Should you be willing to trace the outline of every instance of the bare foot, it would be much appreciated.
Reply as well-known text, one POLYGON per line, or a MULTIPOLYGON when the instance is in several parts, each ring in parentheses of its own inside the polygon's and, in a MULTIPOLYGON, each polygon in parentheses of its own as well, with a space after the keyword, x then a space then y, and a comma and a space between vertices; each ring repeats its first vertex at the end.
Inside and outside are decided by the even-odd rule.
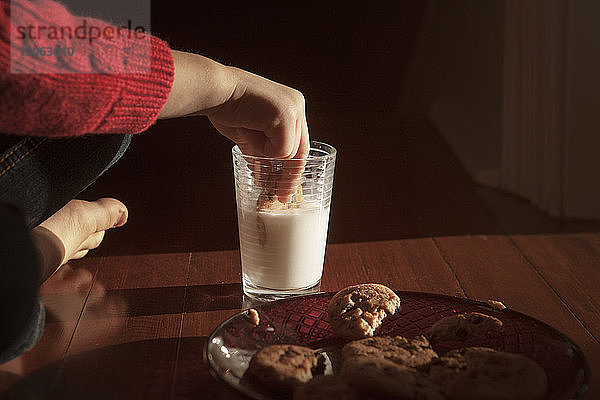
POLYGON ((48 219, 32 230, 32 237, 39 251, 42 263, 40 282, 44 281, 61 266, 70 260, 84 257, 90 250, 98 247, 102 241, 106 230, 124 225, 128 217, 128 211, 124 204, 114 198, 104 198, 91 202, 80 200, 72 200, 48 219))

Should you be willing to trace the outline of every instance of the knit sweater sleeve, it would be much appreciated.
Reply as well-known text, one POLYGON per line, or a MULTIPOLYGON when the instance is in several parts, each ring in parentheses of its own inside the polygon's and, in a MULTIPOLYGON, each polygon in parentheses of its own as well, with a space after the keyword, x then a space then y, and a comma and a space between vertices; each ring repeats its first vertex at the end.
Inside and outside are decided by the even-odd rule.
POLYGON ((140 133, 154 123, 166 101, 172 85, 174 72, 173 60, 168 44, 151 35, 126 30, 96 19, 72 16, 62 4, 47 0, 11 0, 0 0, 0 133, 36 136, 71 136, 89 133, 140 133), (34 48, 59 49, 53 56, 31 54, 34 48), (79 38, 74 35, 75 29, 82 26, 86 29, 78 30, 79 38), (90 27, 98 28, 98 32, 90 27))

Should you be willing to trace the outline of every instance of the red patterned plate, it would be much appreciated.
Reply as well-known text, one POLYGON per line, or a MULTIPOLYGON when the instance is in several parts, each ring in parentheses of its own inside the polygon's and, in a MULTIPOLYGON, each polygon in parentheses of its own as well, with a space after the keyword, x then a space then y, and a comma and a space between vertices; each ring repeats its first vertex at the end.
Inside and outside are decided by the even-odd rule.
MULTIPOLYGON (((523 314, 507 309, 498 311, 483 302, 435 294, 397 291, 402 301, 402 311, 388 318, 375 334, 413 337, 424 333, 438 320, 450 314, 477 311, 499 318, 504 323, 502 331, 464 342, 446 343, 441 347, 433 347, 440 355, 453 348, 481 346, 524 355, 534 360, 544 368, 548 377, 549 393, 547 400, 562 400, 579 398, 586 391, 589 378, 589 369, 586 359, 578 347, 567 337, 550 326, 523 314)), ((324 293, 276 301, 255 307, 260 316, 259 326, 252 325, 245 310, 228 319, 215 329, 209 338, 206 354, 210 370, 215 376, 251 398, 263 400, 270 399, 267 395, 258 392, 240 381, 250 359, 256 350, 270 344, 296 344, 313 348, 326 357, 326 374, 336 371, 339 365, 338 352, 347 341, 337 338, 329 324, 327 314, 327 306, 334 293, 324 293)))

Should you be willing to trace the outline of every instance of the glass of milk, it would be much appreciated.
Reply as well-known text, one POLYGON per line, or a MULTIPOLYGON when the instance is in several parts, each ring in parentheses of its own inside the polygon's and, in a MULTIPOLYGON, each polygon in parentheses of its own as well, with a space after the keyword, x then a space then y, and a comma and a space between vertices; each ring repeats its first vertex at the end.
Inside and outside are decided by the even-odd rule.
POLYGON ((333 184, 336 150, 331 145, 311 140, 311 148, 307 160, 290 159, 286 160, 243 155, 237 145, 232 148, 242 269, 243 288, 245 295, 257 300, 273 300, 289 296, 315 293, 319 291, 324 259, 333 184))

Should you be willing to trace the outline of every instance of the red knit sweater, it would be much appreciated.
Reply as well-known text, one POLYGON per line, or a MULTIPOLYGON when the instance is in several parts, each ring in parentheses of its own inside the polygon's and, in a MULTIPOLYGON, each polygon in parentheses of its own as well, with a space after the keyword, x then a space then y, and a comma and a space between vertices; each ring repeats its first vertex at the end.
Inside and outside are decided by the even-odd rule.
POLYGON ((98 19, 74 17, 60 4, 47 0, 12 0, 12 14, 10 0, 0 0, 0 133, 42 136, 69 136, 90 133, 137 133, 145 130, 155 121, 165 103, 171 88, 174 71, 172 55, 166 43, 151 35, 132 35, 130 31, 121 30, 119 36, 114 36, 117 29, 98 19), (69 37, 63 33, 60 37, 52 36, 48 29, 39 31, 40 26, 69 27, 75 28, 84 24, 88 27, 95 26, 112 35, 103 35, 91 41, 69 37), (32 48, 57 47, 64 49, 72 48, 72 55, 62 54, 51 56, 34 56, 28 53, 32 48), (28 27, 33 26, 33 30, 27 31, 20 27, 28 27))

